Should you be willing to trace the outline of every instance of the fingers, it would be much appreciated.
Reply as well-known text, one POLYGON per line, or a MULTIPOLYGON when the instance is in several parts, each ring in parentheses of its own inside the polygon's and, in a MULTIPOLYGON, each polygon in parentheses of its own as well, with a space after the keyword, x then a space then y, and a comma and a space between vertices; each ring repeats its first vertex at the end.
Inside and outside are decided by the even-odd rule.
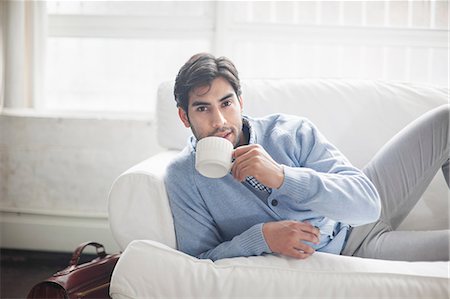
POLYGON ((283 248, 282 248, 276 253, 279 253, 283 255, 292 257, 300 259, 303 259, 308 257, 312 255, 315 251, 312 247, 306 244, 299 240, 296 240, 292 243, 284 244, 283 248))
POLYGON ((255 177, 257 176, 257 171, 259 170, 255 170, 255 167, 258 167, 259 164, 255 160, 258 158, 253 157, 246 160, 244 160, 237 162, 235 159, 235 162, 232 167, 232 173, 234 178, 239 181, 244 181, 246 177, 252 175, 255 177))
POLYGON ((310 242, 314 244, 319 244, 321 239, 314 234, 307 232, 301 231, 299 234, 301 240, 308 242, 310 242))
POLYGON ((284 255, 299 259, 305 259, 312 255, 312 253, 306 253, 300 250, 294 249, 284 255))
POLYGON ((283 254, 285 255, 299 259, 304 259, 312 255, 315 251, 312 247, 308 245, 301 242, 299 242, 299 243, 292 247, 283 254))
POLYGON ((284 168, 273 160, 267 152, 259 145, 252 145, 248 146, 244 146, 237 148, 234 152, 235 159, 231 170, 234 178, 240 182, 244 181, 247 176, 252 176, 264 185, 270 188, 279 188, 282 184, 284 180, 284 168))
POLYGON ((315 252, 317 252, 312 247, 304 243, 300 240, 295 244, 290 246, 290 248, 284 252, 284 255, 300 259, 304 259, 310 256, 315 252))
POLYGON ((299 252, 304 254, 308 254, 310 255, 314 253, 315 251, 316 250, 312 247, 300 241, 294 246, 293 245, 293 249, 299 252))
POLYGON ((310 239, 311 238, 313 239, 308 241, 315 243, 319 243, 320 241, 320 230, 318 228, 314 227, 309 231, 305 232, 305 233, 309 235, 310 239))
POLYGON ((320 229, 316 226, 314 226, 307 221, 303 222, 297 222, 301 230, 312 234, 319 238, 320 238, 320 229))
POLYGON ((235 159, 250 151, 255 149, 262 148, 259 144, 253 144, 249 145, 245 145, 237 147, 234 151, 232 155, 235 159))
POLYGON ((320 242, 320 230, 316 227, 307 222, 287 221, 286 220, 286 225, 297 232, 298 236, 301 240, 307 241, 312 243, 317 244, 320 242))
POLYGON ((319 232, 317 228, 308 223, 287 220, 289 221, 285 221, 269 222, 264 224, 263 229, 264 237, 269 247, 273 252, 299 259, 304 259, 312 255, 315 251, 311 244, 312 243, 319 243, 319 239, 317 235, 319 232))
POLYGON ((252 161, 254 156, 255 155, 247 155, 247 153, 251 152, 254 148, 255 147, 246 146, 242 146, 240 147, 234 151, 233 156, 235 159, 232 167, 231 170, 234 178, 239 181, 244 181, 246 176, 245 174, 249 172, 249 165, 253 164, 254 165, 256 164, 252 161))

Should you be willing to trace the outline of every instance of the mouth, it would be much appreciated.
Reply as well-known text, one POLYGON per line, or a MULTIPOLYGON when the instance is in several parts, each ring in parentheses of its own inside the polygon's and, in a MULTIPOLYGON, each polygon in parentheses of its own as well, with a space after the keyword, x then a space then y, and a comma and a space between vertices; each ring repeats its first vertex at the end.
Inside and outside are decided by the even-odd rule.
POLYGON ((215 137, 228 138, 230 135, 231 137, 232 132, 233 131, 229 131, 229 132, 222 133, 214 136, 217 136, 215 137))
POLYGON ((222 135, 221 137, 223 138, 227 138, 229 135, 230 137, 232 132, 231 131, 227 133, 222 135))

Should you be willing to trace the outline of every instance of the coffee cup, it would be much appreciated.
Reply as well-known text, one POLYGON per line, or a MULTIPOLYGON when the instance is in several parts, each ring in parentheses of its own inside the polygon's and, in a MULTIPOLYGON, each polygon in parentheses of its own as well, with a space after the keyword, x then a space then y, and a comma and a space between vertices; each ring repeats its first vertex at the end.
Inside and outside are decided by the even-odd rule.
POLYGON ((195 166, 198 172, 204 176, 210 178, 220 178, 229 173, 232 165, 232 159, 233 145, 228 139, 212 136, 203 138, 197 142, 196 149, 196 157, 195 166))

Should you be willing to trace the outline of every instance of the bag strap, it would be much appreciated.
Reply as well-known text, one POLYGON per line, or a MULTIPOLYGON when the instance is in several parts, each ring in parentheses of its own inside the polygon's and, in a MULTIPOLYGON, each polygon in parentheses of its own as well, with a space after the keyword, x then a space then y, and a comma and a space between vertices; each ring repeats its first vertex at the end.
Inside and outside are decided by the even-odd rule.
POLYGON ((93 246, 96 248, 96 252, 98 257, 103 258, 106 256, 105 250, 103 245, 96 242, 89 241, 91 242, 86 242, 79 245, 74 252, 72 256, 72 258, 69 264, 69 268, 71 266, 77 266, 79 260, 84 249, 88 246, 93 246))

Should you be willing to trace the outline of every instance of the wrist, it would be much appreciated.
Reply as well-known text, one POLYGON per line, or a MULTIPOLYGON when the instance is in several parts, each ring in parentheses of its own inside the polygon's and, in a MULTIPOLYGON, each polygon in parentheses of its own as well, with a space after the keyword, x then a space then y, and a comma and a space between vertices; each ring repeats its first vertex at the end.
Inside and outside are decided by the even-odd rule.
POLYGON ((270 242, 269 237, 270 231, 269 233, 272 223, 273 222, 266 222, 268 223, 263 223, 262 229, 262 233, 264 240, 265 241, 268 248, 270 252, 270 253, 274 252, 269 244, 270 242))
POLYGON ((285 177, 284 169, 283 165, 279 164, 279 170, 277 176, 275 189, 278 189, 283 185, 285 177))

